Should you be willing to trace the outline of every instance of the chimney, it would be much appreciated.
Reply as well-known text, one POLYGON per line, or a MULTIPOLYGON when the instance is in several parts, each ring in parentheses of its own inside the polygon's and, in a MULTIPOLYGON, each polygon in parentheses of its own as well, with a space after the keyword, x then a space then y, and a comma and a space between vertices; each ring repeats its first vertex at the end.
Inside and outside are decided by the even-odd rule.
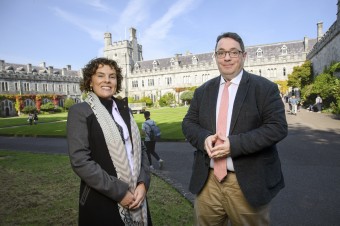
POLYGON ((48 69, 48 73, 49 75, 53 75, 53 66, 49 66, 48 69))
POLYGON ((32 73, 32 64, 27 64, 27 73, 32 73))
POLYGON ((41 62, 40 64, 40 68, 41 67, 45 69, 46 67, 46 62, 41 62))
POLYGON ((308 48, 309 42, 308 44, 309 40, 308 37, 305 36, 304 39, 304 52, 308 52, 308 48))
POLYGON ((71 65, 66 65, 68 71, 72 70, 71 69, 71 65))
POLYGON ((317 41, 320 41, 321 37, 322 39, 323 33, 322 35, 323 29, 323 22, 318 22, 317 25, 317 41))
POLYGON ((5 70, 5 61, 4 60, 0 60, 0 72, 4 70, 5 70))
POLYGON ((65 76, 66 74, 67 69, 66 68, 62 68, 62 76, 65 76))

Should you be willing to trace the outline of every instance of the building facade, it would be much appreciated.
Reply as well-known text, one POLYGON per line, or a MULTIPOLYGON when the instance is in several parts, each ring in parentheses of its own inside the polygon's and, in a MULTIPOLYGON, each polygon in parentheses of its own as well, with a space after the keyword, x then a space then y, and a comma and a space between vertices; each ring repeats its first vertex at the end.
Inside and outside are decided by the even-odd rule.
POLYGON ((45 61, 38 66, 34 66, 30 64, 25 65, 21 64, 8 63, 3 60, 0 60, 0 116, 4 117, 17 115, 26 106, 35 106, 40 110, 40 105, 48 102, 52 102, 56 105, 62 107, 66 98, 73 98, 76 102, 80 102, 81 98, 81 93, 79 87, 80 81, 82 78, 81 73, 70 69, 72 67, 69 65, 62 69, 54 69, 52 65, 47 67, 45 61), (15 108, 15 104, 18 100, 20 102, 18 112, 15 108))
POLYGON ((308 53, 307 57, 312 63, 313 70, 313 74, 316 75, 322 73, 325 68, 331 66, 329 65, 336 62, 340 62, 340 0, 338 0, 337 5, 337 19, 326 32, 323 36, 322 31, 322 23, 317 23, 318 29, 318 39, 312 50, 308 53))
MULTIPOLYGON (((219 75, 218 69, 214 59, 214 52, 195 54, 189 53, 183 54, 176 54, 175 56, 166 58, 149 60, 143 60, 142 53, 142 47, 138 42, 136 36, 136 29, 130 27, 130 40, 119 41, 112 43, 111 34, 105 32, 104 39, 104 57, 116 60, 123 69, 124 77, 124 81, 123 92, 119 95, 124 96, 132 97, 137 100, 145 96, 149 97, 154 101, 158 100, 161 96, 169 92, 174 93, 178 103, 179 101, 180 92, 190 87, 199 86, 208 80, 219 75)), ((313 47, 318 39, 310 39, 305 36, 303 40, 291 41, 276 43, 251 46, 246 46, 247 57, 245 64, 245 70, 273 81, 282 80, 287 80, 289 74, 293 71, 293 67, 302 65, 306 59, 307 54, 313 47)))

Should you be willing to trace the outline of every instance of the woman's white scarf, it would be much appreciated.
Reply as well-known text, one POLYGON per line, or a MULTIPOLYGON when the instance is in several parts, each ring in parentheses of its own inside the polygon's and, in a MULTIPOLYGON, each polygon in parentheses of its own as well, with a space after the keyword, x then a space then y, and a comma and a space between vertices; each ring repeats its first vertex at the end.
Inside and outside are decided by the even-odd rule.
MULTIPOLYGON (((123 142, 119 131, 112 117, 107 110, 102 104, 97 96, 93 92, 89 92, 85 101, 89 104, 97 119, 101 128, 102 128, 108 150, 119 179, 129 184, 129 190, 134 193, 141 167, 141 140, 138 127, 132 116, 130 117, 133 149, 133 153, 132 157, 133 161, 133 174, 130 167, 125 146, 123 142)), ((147 225, 147 204, 145 198, 140 208, 134 210, 130 210, 122 206, 118 202, 119 213, 125 225, 147 225)))

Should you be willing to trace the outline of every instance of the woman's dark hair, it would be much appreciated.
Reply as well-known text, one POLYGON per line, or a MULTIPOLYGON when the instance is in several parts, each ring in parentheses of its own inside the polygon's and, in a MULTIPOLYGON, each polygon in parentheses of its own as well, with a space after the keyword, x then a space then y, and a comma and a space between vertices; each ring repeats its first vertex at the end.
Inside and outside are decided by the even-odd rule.
POLYGON ((219 41, 223 38, 230 38, 235 40, 236 41, 240 44, 241 50, 243 52, 245 52, 245 48, 242 38, 236 33, 230 32, 226 32, 228 33, 224 33, 218 36, 216 41, 215 50, 216 52, 217 45, 219 41))
POLYGON ((87 63, 82 70, 83 72, 83 79, 80 83, 80 88, 82 92, 84 91, 88 92, 92 90, 91 89, 90 85, 92 77, 96 72, 100 65, 101 66, 107 65, 110 66, 112 70, 113 69, 115 70, 117 78, 117 86, 116 93, 119 93, 122 89, 122 83, 123 77, 121 72, 122 72, 121 68, 118 65, 116 61, 110 59, 104 58, 96 58, 87 63))

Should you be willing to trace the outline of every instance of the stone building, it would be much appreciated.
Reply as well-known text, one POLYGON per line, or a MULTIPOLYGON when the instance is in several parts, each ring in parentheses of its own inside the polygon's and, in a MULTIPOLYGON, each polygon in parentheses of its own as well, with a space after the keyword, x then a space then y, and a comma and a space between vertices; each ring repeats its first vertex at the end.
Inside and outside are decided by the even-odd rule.
MULTIPOLYGON (((142 46, 138 44, 136 36, 136 29, 130 27, 130 40, 118 41, 112 43, 111 34, 105 32, 104 39, 104 57, 116 60, 123 69, 124 77, 124 86, 121 96, 127 96, 132 97, 137 100, 145 96, 149 97, 154 101, 158 100, 161 96, 169 92, 175 94, 178 102, 180 94, 184 89, 195 86, 199 86, 208 80, 219 75, 218 69, 214 59, 214 52, 194 54, 190 53, 183 54, 176 54, 175 56, 161 59, 143 60, 142 53, 142 46)), ((289 74, 293 71, 293 67, 303 64, 306 59, 306 55, 313 47, 317 40, 304 37, 304 40, 291 41, 251 46, 246 46, 247 57, 245 64, 245 69, 250 72, 267 78, 272 81, 283 80, 287 80, 289 74)))
POLYGON ((312 62, 313 70, 313 74, 316 75, 322 73, 325 68, 330 66, 333 62, 340 62, 340 0, 338 0, 337 5, 337 17, 336 21, 332 24, 325 34, 322 34, 322 26, 324 25, 320 21, 317 25, 317 29, 318 37, 317 42, 314 46, 312 50, 308 53, 307 58, 312 62))
POLYGON ((81 94, 79 87, 79 82, 82 77, 80 73, 71 69, 71 65, 67 65, 65 68, 59 69, 54 69, 52 65, 47 67, 45 61, 38 66, 34 66, 30 64, 25 65, 21 64, 7 63, 4 60, 0 60, 0 116, 13 116, 17 114, 15 107, 16 98, 19 98, 21 102, 20 104, 22 108, 26 106, 35 106, 39 109, 40 105, 50 101, 57 105, 62 107, 66 98, 73 98, 76 102, 80 102, 81 94))

